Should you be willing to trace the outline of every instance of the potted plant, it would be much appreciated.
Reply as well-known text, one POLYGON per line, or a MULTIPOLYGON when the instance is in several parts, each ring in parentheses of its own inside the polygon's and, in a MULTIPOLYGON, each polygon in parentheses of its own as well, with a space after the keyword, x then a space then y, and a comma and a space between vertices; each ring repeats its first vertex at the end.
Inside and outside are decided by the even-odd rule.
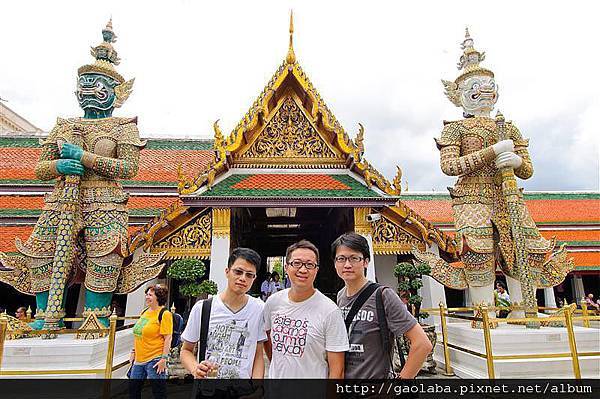
MULTIPOLYGON (((397 264, 394 270, 394 274, 398 279, 398 293, 402 299, 406 304, 408 309, 417 320, 422 327, 431 342, 433 347, 435 348, 437 337, 435 330, 435 326, 424 324, 423 320, 430 316, 425 312, 421 312, 422 297, 419 295, 418 290, 423 287, 422 276, 430 274, 431 270, 427 264, 423 263, 414 264, 411 262, 402 262, 397 264)), ((428 356, 423 366, 428 372, 435 373, 436 364, 433 358, 433 350, 428 356)), ((405 338, 406 345, 410 347, 410 342, 405 338)))
POLYGON ((181 259, 174 262, 167 270, 167 276, 179 281, 179 293, 183 296, 188 298, 187 308, 190 309, 192 299, 199 298, 205 299, 210 294, 216 294, 217 290, 216 283, 210 280, 199 281, 205 276, 206 270, 204 263, 200 260, 196 259, 181 259))

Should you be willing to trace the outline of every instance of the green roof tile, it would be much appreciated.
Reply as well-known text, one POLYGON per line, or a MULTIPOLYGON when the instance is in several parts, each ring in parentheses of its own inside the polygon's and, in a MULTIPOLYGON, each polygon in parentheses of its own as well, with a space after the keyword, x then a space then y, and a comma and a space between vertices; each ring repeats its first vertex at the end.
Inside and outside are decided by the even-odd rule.
POLYGON ((332 178, 351 188, 349 189, 264 189, 257 188, 255 189, 241 189, 231 187, 252 175, 239 174, 230 176, 221 182, 211 188, 211 190, 205 192, 200 196, 207 197, 304 197, 316 197, 325 198, 329 197, 338 198, 381 198, 381 196, 363 185, 351 177, 346 175, 328 175, 332 178))

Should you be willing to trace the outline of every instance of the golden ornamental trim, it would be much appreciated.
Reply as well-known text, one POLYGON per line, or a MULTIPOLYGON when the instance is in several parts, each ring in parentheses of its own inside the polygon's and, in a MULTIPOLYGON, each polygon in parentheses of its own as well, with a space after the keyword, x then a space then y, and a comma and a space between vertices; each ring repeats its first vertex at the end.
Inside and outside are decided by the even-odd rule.
POLYGON ((316 160, 324 158, 329 159, 342 159, 341 154, 337 154, 335 150, 319 133, 317 128, 299 105, 295 95, 288 92, 279 102, 272 115, 255 137, 235 158, 240 160, 249 159, 256 163, 256 158, 275 158, 270 163, 279 159, 299 159, 316 160))
POLYGON ((421 250, 427 250, 424 241, 412 235, 405 231, 400 227, 383 216, 381 219, 373 223, 372 227, 373 249, 375 254, 409 254, 414 246, 415 246, 421 250))
MULTIPOLYGON (((185 248, 170 248, 166 250, 165 260, 175 260, 187 258, 192 258, 206 260, 210 259, 210 248, 201 248, 197 249, 185 248)), ((158 252, 158 249, 154 250, 153 248, 153 253, 154 251, 158 252)))
POLYGON ((371 208, 365 208, 361 207, 359 208, 354 208, 354 231, 359 234, 364 235, 369 235, 372 233, 370 224, 367 219, 367 215, 371 212, 371 208))
POLYGON ((152 252, 168 251, 166 257, 176 249, 185 251, 202 249, 210 251, 211 241, 211 229, 212 231, 211 215, 207 212, 202 212, 191 222, 153 245, 152 252))
POLYGON ((5 336, 7 340, 13 340, 25 338, 29 338, 30 336, 27 331, 32 331, 32 328, 25 322, 14 317, 9 315, 5 312, 5 313, 0 314, 0 318, 5 318, 6 322, 6 336, 5 336))
POLYGON ((230 218, 231 220, 230 208, 212 208, 212 224, 213 222, 212 230, 213 236, 218 237, 230 237, 230 218))
MULTIPOLYGON (((93 330, 104 329, 106 328, 99 320, 96 312, 100 309, 94 309, 94 311, 88 310, 83 313, 83 317, 86 317, 85 321, 84 321, 76 334, 76 339, 87 340, 96 339, 104 337, 108 335, 108 331, 104 332, 90 332, 87 330, 93 330)), ((102 308, 103 313, 107 313, 103 311, 109 308, 102 308)), ((111 314, 110 309, 107 314, 109 315, 111 314)))

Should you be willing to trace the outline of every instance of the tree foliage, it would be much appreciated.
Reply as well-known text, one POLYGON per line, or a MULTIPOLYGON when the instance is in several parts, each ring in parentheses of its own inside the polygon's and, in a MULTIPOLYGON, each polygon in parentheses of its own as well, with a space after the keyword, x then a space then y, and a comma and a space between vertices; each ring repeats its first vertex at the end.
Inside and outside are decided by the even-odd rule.
POLYGON ((398 279, 398 290, 401 296, 408 299, 408 305, 414 305, 409 307, 414 316, 419 320, 429 317, 428 313, 420 312, 422 297, 418 294, 418 290, 423 287, 422 276, 427 275, 432 271, 427 264, 419 263, 415 265, 411 262, 402 262, 397 264, 394 270, 394 274, 398 279))

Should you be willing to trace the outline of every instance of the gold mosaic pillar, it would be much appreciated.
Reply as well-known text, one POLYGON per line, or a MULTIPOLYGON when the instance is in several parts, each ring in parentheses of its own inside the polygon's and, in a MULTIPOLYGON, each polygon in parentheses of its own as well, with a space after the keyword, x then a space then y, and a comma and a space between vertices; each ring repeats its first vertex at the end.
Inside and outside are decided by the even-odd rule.
POLYGON ((375 263, 373 247, 372 230, 371 224, 366 217, 371 213, 371 208, 354 208, 354 231, 367 239, 369 246, 370 260, 369 264, 367 268, 367 279, 376 282, 375 263))
POLYGON ((212 239, 211 244, 210 267, 209 278, 216 283, 219 291, 225 289, 227 282, 224 272, 230 252, 230 227, 231 213, 229 208, 212 208, 212 239))

